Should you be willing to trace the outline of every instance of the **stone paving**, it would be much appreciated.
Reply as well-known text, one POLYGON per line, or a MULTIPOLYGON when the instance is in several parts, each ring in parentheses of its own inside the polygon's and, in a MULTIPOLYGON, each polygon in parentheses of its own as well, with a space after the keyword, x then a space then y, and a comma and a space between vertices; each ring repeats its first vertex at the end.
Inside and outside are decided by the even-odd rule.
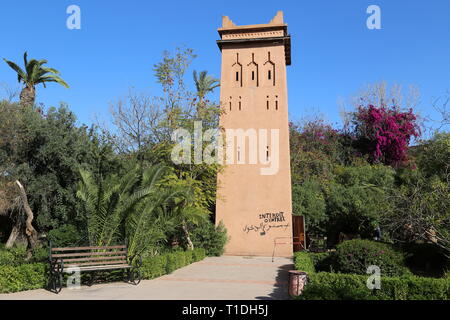
POLYGON ((90 287, 84 286, 76 290, 71 290, 64 287, 58 295, 42 289, 9 294, 0 294, 0 300, 10 299, 33 300, 125 300, 272 300, 289 299, 288 290, 288 271, 293 269, 292 259, 286 258, 275 258, 273 263, 271 257, 251 257, 224 256, 220 257, 210 257, 175 271, 171 274, 151 280, 144 280, 137 286, 124 283, 112 283, 96 284, 90 287))

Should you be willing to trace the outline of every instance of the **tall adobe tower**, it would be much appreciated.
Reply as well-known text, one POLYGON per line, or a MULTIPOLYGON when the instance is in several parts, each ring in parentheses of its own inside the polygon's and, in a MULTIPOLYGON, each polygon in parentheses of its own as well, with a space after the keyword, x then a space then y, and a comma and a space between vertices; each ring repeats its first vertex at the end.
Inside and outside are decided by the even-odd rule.
MULTIPOLYGON (((288 112, 286 65, 291 65, 290 38, 287 32, 287 26, 283 21, 283 14, 280 10, 269 24, 264 24, 237 26, 228 17, 224 16, 222 27, 218 29, 221 39, 217 41, 222 53, 221 84, 221 92, 220 96, 222 111, 220 118, 220 124, 223 129, 242 129, 247 135, 244 140, 246 145, 239 145, 237 138, 230 140, 230 134, 227 133, 227 155, 234 159, 234 163, 228 163, 218 177, 218 192, 216 204, 216 224, 223 220, 230 239, 226 247, 225 255, 271 256, 274 248, 274 241, 292 243, 292 212, 288 112), (258 139, 257 162, 251 155, 251 146, 255 144, 255 131, 258 139), (261 134, 260 129, 267 129, 266 139, 261 134), (271 136, 272 132, 278 132, 278 137, 271 136), (274 169, 264 173, 264 168, 274 169)), ((292 244, 277 245, 275 256, 292 256, 292 244)))

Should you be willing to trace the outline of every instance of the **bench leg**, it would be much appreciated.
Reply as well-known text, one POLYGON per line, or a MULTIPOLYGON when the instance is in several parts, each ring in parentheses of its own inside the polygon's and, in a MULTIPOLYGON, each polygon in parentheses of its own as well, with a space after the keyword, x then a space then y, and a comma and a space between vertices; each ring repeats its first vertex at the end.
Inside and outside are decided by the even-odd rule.
POLYGON ((141 273, 139 269, 140 268, 133 268, 128 270, 129 282, 135 285, 138 285, 141 281, 141 273))
POLYGON ((57 294, 62 290, 62 274, 58 272, 54 272, 52 271, 50 275, 50 281, 49 286, 50 291, 51 291, 57 294))

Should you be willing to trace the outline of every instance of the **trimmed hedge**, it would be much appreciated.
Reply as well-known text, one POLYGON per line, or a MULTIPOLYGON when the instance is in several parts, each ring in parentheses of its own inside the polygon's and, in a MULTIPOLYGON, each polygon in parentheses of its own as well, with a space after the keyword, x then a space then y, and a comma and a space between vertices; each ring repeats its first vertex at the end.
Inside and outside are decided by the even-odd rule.
POLYGON ((153 279, 172 272, 175 270, 190 264, 204 259, 206 255, 205 249, 201 248, 197 248, 192 251, 178 251, 164 254, 143 259, 143 263, 141 269, 143 279, 153 279))
POLYGON ((296 297, 301 300, 450 300, 450 279, 445 279, 425 278, 413 276, 399 277, 381 277, 381 288, 373 290, 367 289, 367 282, 368 276, 358 275, 320 272, 309 274, 309 282, 301 296, 296 297))
POLYGON ((309 274, 315 273, 315 269, 313 261, 309 253, 305 252, 295 252, 294 255, 294 261, 296 270, 299 270, 305 272, 309 274))
POLYGON ((0 266, 0 293, 9 293, 28 290, 43 288, 47 285, 48 278, 46 270, 47 265, 43 263, 35 263, 33 264, 24 264, 17 266, 0 266))
MULTIPOLYGON (((48 264, 44 263, 34 263, 30 264, 22 264, 17 266, 5 265, 0 265, 0 293, 11 293, 21 291, 45 288, 48 282, 48 264)), ((141 269, 142 279, 152 279, 172 272, 177 269, 185 266, 191 263, 205 259, 205 250, 201 248, 191 251, 177 251, 143 259, 143 263, 141 269)), ((109 274, 108 279, 115 280, 122 279, 122 272, 114 272, 109 274)), ((88 274, 82 272, 82 276, 88 274)))
POLYGON ((308 283, 301 296, 295 298, 301 300, 450 300, 450 278, 443 278, 439 279, 419 277, 410 275, 399 277, 381 277, 381 288, 373 290, 367 289, 367 280, 370 275, 345 274, 341 273, 317 272, 314 266, 314 258, 320 263, 323 259, 327 259, 327 255, 310 254, 306 252, 295 253, 295 266, 297 270, 308 272, 308 283))

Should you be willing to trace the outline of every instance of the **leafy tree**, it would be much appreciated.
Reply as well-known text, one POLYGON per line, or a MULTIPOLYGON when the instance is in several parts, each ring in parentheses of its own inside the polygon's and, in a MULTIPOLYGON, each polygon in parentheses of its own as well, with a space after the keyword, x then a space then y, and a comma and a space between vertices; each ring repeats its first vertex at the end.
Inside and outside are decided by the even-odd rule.
MULTIPOLYGON (((96 176, 102 176, 113 170, 120 170, 116 156, 112 154, 112 149, 96 132, 95 128, 89 129, 85 126, 77 127, 75 123, 75 116, 64 105, 58 109, 50 108, 45 112, 37 108, 29 106, 18 108, 16 104, 1 102, 0 107, 0 120, 6 120, 0 122, 0 172, 9 174, 9 181, 12 177, 20 181, 26 191, 29 204, 35 218, 34 223, 38 232, 45 232, 69 223, 82 229, 84 222, 83 214, 79 213, 78 202, 75 196, 76 184, 79 179, 78 168, 82 167, 92 170, 96 176)), ((13 184, 9 189, 5 183, 0 189, 0 198, 8 200, 1 202, 10 204, 0 209, 4 215, 10 217, 8 224, 13 225, 23 223, 24 215, 20 213, 17 206, 12 206, 19 195, 13 184)), ((23 237, 19 234, 16 240, 20 242, 23 237)), ((11 238, 10 243, 15 243, 11 238)))
POLYGON ((323 192, 321 183, 317 180, 308 180, 300 184, 294 184, 292 189, 293 201, 293 213, 296 215, 300 215, 305 217, 305 221, 308 228, 308 234, 323 234, 327 231, 325 227, 328 219, 326 208, 326 200, 324 192, 323 192))
POLYGON ((290 138, 291 164, 293 180, 294 184, 316 178, 322 181, 326 181, 331 179, 333 175, 333 168, 338 165, 347 165, 355 163, 360 154, 352 146, 352 142, 348 134, 335 129, 331 125, 327 124, 321 119, 316 119, 298 124, 290 123, 290 138))
POLYGON ((422 141, 415 149, 412 153, 415 157, 418 168, 426 177, 431 177, 435 175, 439 176, 443 181, 447 180, 450 173, 450 133, 446 132, 437 132, 430 140, 422 141))
POLYGON ((405 170, 399 174, 399 186, 395 189, 390 198, 393 204, 392 210, 387 211, 382 216, 382 224, 385 229, 395 241, 410 243, 417 241, 424 241, 428 243, 432 243, 441 248, 450 256, 450 194, 449 179, 442 180, 437 174, 427 178, 420 170, 405 170))
POLYGON ((393 169, 389 167, 380 165, 376 166, 367 165, 355 167, 338 167, 335 172, 336 176, 326 192, 326 200, 328 220, 326 227, 331 241, 336 241, 340 232, 348 234, 357 234, 367 238, 371 238, 375 227, 379 225, 380 221, 381 215, 390 210, 391 204, 388 197, 391 193, 394 186, 395 177, 395 173, 393 169))
POLYGON ((70 86, 59 76, 60 74, 58 70, 43 66, 49 61, 45 60, 39 60, 33 59, 28 62, 27 55, 27 51, 24 54, 24 63, 25 71, 14 62, 4 59, 4 61, 18 74, 18 81, 23 83, 24 87, 20 94, 20 104, 23 106, 34 106, 36 95, 35 89, 36 85, 41 84, 45 87, 47 82, 55 82, 67 88, 70 86))

